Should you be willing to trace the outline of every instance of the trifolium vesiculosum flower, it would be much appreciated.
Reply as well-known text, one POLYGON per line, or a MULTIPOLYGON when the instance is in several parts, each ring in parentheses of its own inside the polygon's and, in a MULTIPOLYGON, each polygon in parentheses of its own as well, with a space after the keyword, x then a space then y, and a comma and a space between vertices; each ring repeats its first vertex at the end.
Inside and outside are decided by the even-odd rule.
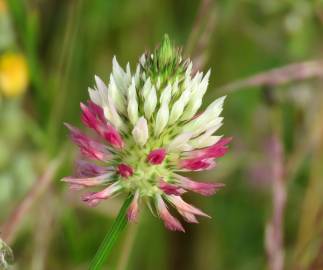
POLYGON ((220 117, 225 97, 218 98, 203 111, 199 112, 203 97, 207 89, 210 70, 205 75, 201 72, 192 73, 192 62, 188 59, 183 61, 179 49, 174 46, 166 35, 158 48, 152 53, 143 54, 134 72, 132 72, 129 64, 122 70, 114 56, 113 61, 113 69, 107 85, 97 76, 95 76, 96 87, 89 89, 90 100, 85 104, 81 103, 82 122, 96 134, 99 139, 93 139, 67 123, 72 139, 79 147, 84 159, 77 161, 76 175, 62 179, 69 183, 71 187, 78 189, 96 187, 101 190, 84 194, 82 200, 92 207, 104 200, 121 193, 132 194, 133 199, 128 211, 128 220, 133 222, 137 218, 140 206, 144 201, 161 218, 168 229, 173 230, 184 231, 183 225, 167 210, 171 204, 187 222, 197 223, 197 216, 209 216, 197 208, 185 202, 182 197, 188 190, 207 196, 213 194, 224 185, 220 183, 206 183, 196 182, 182 175, 180 172, 209 170, 215 167, 215 159, 225 155, 230 138, 224 138, 213 134, 221 127, 223 118, 220 117))

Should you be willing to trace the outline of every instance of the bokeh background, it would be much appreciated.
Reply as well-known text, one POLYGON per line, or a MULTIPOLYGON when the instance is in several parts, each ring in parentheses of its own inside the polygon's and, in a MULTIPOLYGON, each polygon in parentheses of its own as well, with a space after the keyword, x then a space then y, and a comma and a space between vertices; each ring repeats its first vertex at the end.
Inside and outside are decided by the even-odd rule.
POLYGON ((113 54, 124 67, 128 61, 133 67, 142 53, 155 47, 166 32, 195 62, 195 69, 213 69, 204 106, 219 95, 228 94, 224 111, 224 126, 220 132, 234 138, 229 154, 220 160, 215 171, 194 174, 195 179, 224 182, 227 186, 212 198, 189 195, 190 200, 210 214, 214 218, 201 220, 200 225, 186 225, 187 230, 185 234, 166 231, 161 222, 146 210, 142 210, 139 224, 130 224, 106 264, 106 269, 127 270, 249 270, 270 269, 323 270, 323 64, 321 59, 323 52, 323 2, 319 0, 176 0, 91 0, 71 0, 67 1, 45 0, 0 0, 0 214, 1 238, 11 246, 15 255, 15 264, 12 269, 35 270, 76 270, 87 269, 89 262, 111 224, 124 198, 115 198, 93 209, 88 208, 58 179, 72 172, 74 159, 79 154, 69 141, 63 122, 69 122, 80 126, 79 102, 87 99, 87 87, 94 85, 94 73, 108 81, 113 54))

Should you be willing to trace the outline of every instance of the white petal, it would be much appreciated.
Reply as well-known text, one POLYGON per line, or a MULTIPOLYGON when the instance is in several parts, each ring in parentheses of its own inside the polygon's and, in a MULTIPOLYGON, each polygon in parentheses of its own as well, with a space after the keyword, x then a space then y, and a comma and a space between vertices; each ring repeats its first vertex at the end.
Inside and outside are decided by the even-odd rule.
POLYGON ((178 94, 179 88, 178 83, 179 85, 178 79, 176 79, 172 87, 172 96, 176 96, 177 92, 178 94))
POLYGON ((210 75, 210 70, 209 70, 201 82, 197 83, 198 80, 195 81, 193 86, 192 87, 193 89, 189 103, 183 115, 182 120, 187 120, 192 118, 196 113, 202 104, 203 95, 204 96, 208 86, 208 82, 210 75))
POLYGON ((139 86, 140 78, 140 74, 141 68, 139 64, 138 64, 136 69, 135 76, 134 74, 136 86, 137 87, 139 86))
POLYGON ((216 130, 220 128, 222 125, 222 123, 223 117, 217 117, 213 119, 213 120, 206 123, 202 125, 197 128, 195 128, 193 132, 194 136, 197 136, 203 133, 207 130, 215 126, 216 130))
POLYGON ((185 110, 181 118, 181 120, 187 120, 192 119, 199 109, 201 107, 202 103, 202 98, 198 97, 195 97, 195 99, 191 98, 191 100, 185 109, 185 110))
POLYGON ((192 142, 188 143, 194 148, 203 148, 208 147, 215 144, 216 143, 223 137, 221 136, 211 136, 203 138, 200 135, 199 140, 190 141, 192 142))
POLYGON ((145 99, 146 99, 150 92, 153 86, 152 86, 150 78, 149 78, 145 81, 142 91, 142 95, 144 98, 145 99))
POLYGON ((127 131, 127 128, 117 111, 115 106, 110 96, 108 96, 108 100, 107 105, 104 105, 103 108, 105 117, 111 122, 116 129, 124 131, 127 131))
POLYGON ((116 83, 117 87, 125 94, 131 81, 131 76, 128 75, 120 66, 117 61, 115 55, 113 58, 113 71, 112 73, 116 83))
POLYGON ((179 119, 182 114, 184 110, 184 108, 189 100, 191 93, 189 89, 188 89, 184 91, 181 96, 174 104, 171 111, 170 117, 169 124, 172 124, 179 119))
POLYGON ((128 107, 127 109, 128 113, 128 117, 130 121, 133 125, 135 125, 138 119, 138 106, 136 88, 135 83, 135 79, 133 78, 132 82, 128 90, 128 107))
POLYGON ((139 59, 140 64, 144 66, 144 65, 146 61, 146 55, 144 52, 144 55, 143 53, 139 59))
POLYGON ((152 87, 147 97, 146 99, 145 97, 144 108, 145 115, 147 119, 151 119, 150 118, 154 112, 157 104, 157 96, 155 87, 152 87))
POLYGON ((107 102, 108 98, 108 89, 104 82, 96 75, 95 76, 95 80, 97 88, 101 98, 101 103, 103 104, 107 102))
POLYGON ((221 124, 216 124, 218 125, 212 126, 213 127, 207 129, 203 134, 198 137, 194 138, 195 139, 190 140, 189 144, 195 148, 200 148, 207 147, 216 143, 222 136, 212 136, 213 133, 219 128, 220 128, 221 124))
POLYGON ((89 87, 88 90, 91 101, 98 105, 98 106, 102 106, 102 104, 99 92, 96 90, 89 87))
POLYGON ((114 100, 113 99, 111 95, 108 95, 108 89, 104 82, 97 76, 95 76, 95 79, 98 90, 101 100, 101 105, 103 109, 106 119, 113 124, 116 129, 121 130, 126 130, 126 128, 116 109, 114 100))
POLYGON ((185 132, 187 133, 183 133, 177 136, 171 141, 167 147, 167 150, 170 152, 183 151, 183 148, 186 148, 187 144, 188 140, 189 141, 193 134, 190 132, 185 132))
POLYGON ((225 98, 225 96, 224 96, 217 99, 212 103, 208 106, 208 107, 201 115, 194 119, 184 126, 183 130, 186 131, 192 131, 195 129, 197 129, 218 117, 222 111, 223 107, 223 103, 225 98))
POLYGON ((171 98, 172 88, 170 84, 168 84, 166 88, 162 91, 160 98, 160 104, 167 104, 169 103, 171 98))
POLYGON ((118 89, 113 76, 111 74, 110 79, 110 81, 108 89, 108 94, 111 98, 115 104, 116 107, 118 111, 124 114, 126 113, 125 99, 120 90, 118 89))
POLYGON ((131 71, 129 61, 126 66, 126 74, 127 78, 131 78, 131 71))
POLYGON ((144 117, 140 117, 137 122, 132 132, 132 134, 136 143, 141 146, 145 145, 146 141, 147 142, 149 134, 148 133, 148 126, 147 121, 144 117))
POLYGON ((186 70, 185 75, 186 78, 190 78, 191 77, 192 69, 193 65, 191 61, 190 61, 188 65, 186 70))
POLYGON ((207 116, 207 117, 212 119, 213 117, 217 116, 222 112, 223 108, 223 104, 226 97, 227 96, 224 96, 217 99, 211 104, 208 106, 205 112, 205 113, 207 116))
POLYGON ((155 124, 155 128, 154 128, 156 137, 157 136, 160 135, 162 131, 163 131, 167 124, 169 117, 169 113, 168 104, 164 103, 163 103, 158 111, 156 118, 155 124))

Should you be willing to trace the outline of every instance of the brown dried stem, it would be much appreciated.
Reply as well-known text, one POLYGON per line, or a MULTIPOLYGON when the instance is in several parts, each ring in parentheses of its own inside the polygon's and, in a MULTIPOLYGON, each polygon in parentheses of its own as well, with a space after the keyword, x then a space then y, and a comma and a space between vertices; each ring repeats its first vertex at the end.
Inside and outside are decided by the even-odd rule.
POLYGON ((30 262, 30 269, 37 270, 42 270, 46 269, 46 262, 48 257, 51 239, 55 230, 55 221, 58 217, 58 211, 54 208, 54 204, 53 195, 50 189, 49 189, 46 195, 46 198, 39 208, 39 213, 37 210, 37 215, 38 219, 36 221, 36 234, 34 234, 33 253, 32 258, 30 262))
POLYGON ((209 45, 211 37, 214 31, 216 18, 215 10, 214 5, 215 7, 215 1, 209 0, 201 0, 198 12, 193 25, 192 30, 187 42, 186 51, 186 55, 191 55, 194 65, 193 69, 193 73, 203 68, 207 58, 207 48, 209 45))
POLYGON ((19 204, 13 211, 9 216, 6 222, 2 226, 2 237, 8 244, 12 243, 21 224, 23 220, 26 215, 30 210, 35 202, 39 197, 42 194, 46 191, 53 179, 62 161, 62 155, 58 155, 60 156, 50 162, 46 170, 42 176, 34 183, 30 190, 27 194, 19 204))
POLYGON ((305 62, 292 64, 260 73, 244 79, 233 82, 223 86, 219 87, 218 90, 221 94, 225 94, 235 92, 244 88, 259 86, 275 86, 285 84, 290 82, 308 79, 316 77, 323 77, 323 61, 319 60, 313 60, 311 61, 307 61, 305 62))
POLYGON ((272 216, 266 226, 265 241, 265 245, 268 258, 268 266, 270 270, 283 270, 284 264, 283 232, 283 227, 284 213, 286 198, 286 188, 284 180, 284 169, 283 147, 280 139, 278 135, 274 134, 271 139, 270 146, 271 150, 272 170, 272 193, 273 209, 272 216))

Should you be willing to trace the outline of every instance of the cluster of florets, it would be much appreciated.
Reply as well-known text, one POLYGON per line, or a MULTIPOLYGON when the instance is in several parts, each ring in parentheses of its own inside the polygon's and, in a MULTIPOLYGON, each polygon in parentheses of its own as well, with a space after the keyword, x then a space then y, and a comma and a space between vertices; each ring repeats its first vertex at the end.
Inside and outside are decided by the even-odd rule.
POLYGON ((223 119, 220 115, 225 97, 221 97, 209 105, 205 111, 198 113, 199 108, 202 104, 202 99, 207 89, 210 71, 203 75, 202 71, 192 74, 192 63, 188 60, 183 61, 179 52, 166 36, 160 46, 151 54, 143 54, 133 75, 129 63, 124 71, 114 57, 113 62, 113 70, 107 86, 99 77, 95 77, 96 85, 94 89, 89 88, 90 100, 85 104, 81 103, 82 117, 83 123, 97 134, 98 139, 92 139, 76 128, 68 125, 72 140, 78 145, 83 156, 92 162, 82 160, 78 161, 75 176, 63 178, 73 188, 103 187, 101 191, 85 193, 82 200, 92 207, 104 200, 121 193, 132 194, 133 199, 128 211, 128 220, 135 221, 139 211, 139 204, 143 201, 149 204, 150 209, 156 211, 168 229, 185 231, 181 224, 168 210, 167 205, 172 204, 187 222, 197 223, 196 216, 208 216, 200 210, 184 201, 181 196, 189 190, 207 196, 214 194, 224 184, 216 183, 195 182, 179 173, 185 171, 193 171, 210 170, 216 166, 215 160, 225 154, 230 138, 212 135, 220 128, 223 119))

